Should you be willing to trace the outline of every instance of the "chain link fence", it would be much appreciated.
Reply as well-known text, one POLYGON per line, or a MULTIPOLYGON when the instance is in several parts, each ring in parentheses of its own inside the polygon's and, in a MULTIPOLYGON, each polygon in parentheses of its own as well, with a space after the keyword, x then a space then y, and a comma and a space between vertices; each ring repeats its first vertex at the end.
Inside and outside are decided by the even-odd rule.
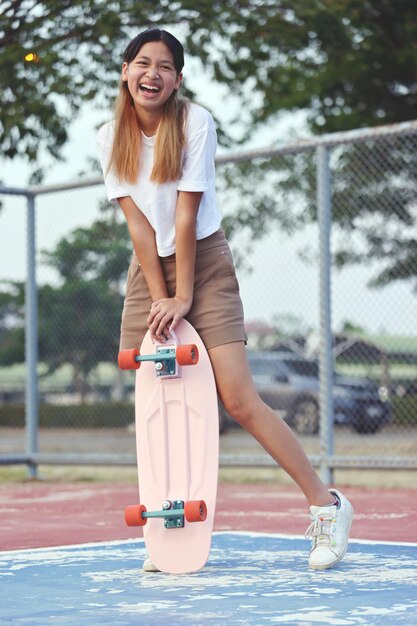
MULTIPOLYGON (((218 157, 218 196, 224 213, 224 226, 234 250, 246 318, 250 364, 259 393, 296 430, 314 463, 329 467, 416 467, 417 435, 417 305, 415 293, 417 272, 415 225, 417 218, 417 121, 396 126, 331 135, 281 147, 218 157)), ((0 244, 0 397, 1 463, 102 463, 134 464, 134 439, 132 435, 134 375, 116 369, 119 326, 125 277, 131 248, 121 213, 106 203, 100 179, 58 188, 1 189, 0 244), (25 210, 30 228, 25 242, 25 210), (36 218, 36 231, 31 228, 30 214, 36 218)), ((222 410, 222 424, 225 429, 233 427, 222 410)))

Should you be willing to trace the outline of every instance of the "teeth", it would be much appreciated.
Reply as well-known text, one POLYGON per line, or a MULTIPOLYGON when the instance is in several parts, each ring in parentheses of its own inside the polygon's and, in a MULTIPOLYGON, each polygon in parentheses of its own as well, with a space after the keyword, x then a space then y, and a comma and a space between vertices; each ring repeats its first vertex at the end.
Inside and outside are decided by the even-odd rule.
POLYGON ((140 87, 145 89, 155 91, 155 92, 160 90, 159 87, 153 85, 145 84, 141 84, 140 87))

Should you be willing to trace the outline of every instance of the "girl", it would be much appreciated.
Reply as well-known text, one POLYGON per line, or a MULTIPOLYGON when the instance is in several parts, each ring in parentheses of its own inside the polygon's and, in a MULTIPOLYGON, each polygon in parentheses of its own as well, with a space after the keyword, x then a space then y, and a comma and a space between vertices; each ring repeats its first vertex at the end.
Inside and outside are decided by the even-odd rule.
MULTIPOLYGON (((216 202, 214 160, 216 145, 216 132, 212 117, 205 109, 178 97, 184 63, 183 46, 173 35, 161 29, 148 29, 134 38, 125 50, 114 122, 103 125, 98 134, 98 147, 109 201, 118 202, 125 216, 134 250, 128 273, 125 299, 122 317, 120 349, 138 348, 148 327, 154 340, 165 341, 181 318, 185 317, 196 328, 208 350, 216 381, 218 393, 228 413, 261 443, 264 448, 301 488, 310 504, 311 523, 306 534, 313 540, 308 562, 311 568, 326 569, 341 560, 346 552, 353 511, 351 504, 339 491, 326 489, 317 475, 290 428, 259 397, 252 381, 245 351, 245 334, 242 305, 230 250, 221 227, 221 215, 216 202)), ((148 558, 144 565, 145 571, 156 571, 148 558)))

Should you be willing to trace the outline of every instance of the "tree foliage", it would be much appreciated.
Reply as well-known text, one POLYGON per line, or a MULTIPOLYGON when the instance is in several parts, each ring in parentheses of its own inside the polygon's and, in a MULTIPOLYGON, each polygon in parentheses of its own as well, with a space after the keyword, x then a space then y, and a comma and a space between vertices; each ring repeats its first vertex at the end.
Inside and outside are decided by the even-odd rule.
POLYGON ((279 112, 306 109, 311 128, 332 131, 385 122, 396 122, 414 118, 417 95, 416 50, 417 22, 413 4, 406 0, 336 0, 254 0, 226 1, 154 0, 106 2, 102 0, 0 0, 0 87, 2 94, 0 125, 0 149, 7 158, 23 154, 35 162, 40 146, 44 146, 57 158, 66 141, 69 123, 84 102, 100 95, 108 103, 115 94, 122 52, 130 37, 150 24, 174 28, 184 42, 189 55, 200 59, 213 78, 227 86, 231 94, 239 93, 251 117, 246 132, 253 132, 258 123, 273 119, 279 112))
POLYGON ((58 272, 60 282, 59 287, 44 285, 39 294, 40 359, 48 365, 48 372, 53 371, 65 363, 70 363, 73 367, 75 385, 84 392, 90 372, 102 361, 115 362, 117 356, 121 313, 123 300, 122 289, 131 251, 126 225, 118 220, 110 207, 104 204, 100 218, 94 222, 90 228, 77 228, 57 243, 54 250, 44 253, 45 262, 58 272))
MULTIPOLYGON (((64 364, 72 365, 74 388, 84 395, 88 387, 89 375, 100 362, 116 362, 120 327, 120 318, 123 300, 122 289, 131 250, 126 225, 118 221, 110 208, 105 205, 101 217, 88 228, 78 228, 60 240, 52 251, 44 252, 44 261, 55 270, 58 276, 58 284, 43 284, 38 289, 39 329, 39 359, 46 367, 45 375, 50 374, 64 364)), ((0 365, 5 366, 24 361, 24 284, 10 282, 0 294, 0 365)))
POLYGON ((240 90, 243 84, 252 84, 254 92, 262 95, 260 106, 251 106, 254 122, 269 120, 281 110, 307 109, 310 126, 315 130, 336 131, 414 119, 417 99, 416 51, 417 19, 414 4, 404 0, 393 3, 388 0, 290 0, 292 1, 234 3, 242 6, 242 17, 230 36, 231 53, 221 59, 215 67, 217 79, 228 80, 231 88, 240 90))
POLYGON ((104 282, 97 280, 81 280, 67 281, 58 287, 43 285, 39 290, 39 357, 41 362, 47 365, 46 374, 50 374, 64 364, 72 365, 74 389, 84 395, 87 390, 89 373, 101 362, 116 362, 117 356, 122 298, 119 294, 112 292, 104 282))
MULTIPOLYGON (((106 2, 102 0, 0 0, 0 86, 3 100, 0 115, 0 150, 5 157, 24 155, 35 162, 42 146, 58 158, 66 141, 68 126, 84 101, 98 99, 107 106, 116 93, 122 51, 130 38, 150 24, 172 29, 183 40, 189 56, 200 59, 209 75, 241 100, 238 116, 242 141, 284 112, 304 110, 312 131, 334 131, 414 119, 417 97, 417 19, 413 3, 408 0, 277 0, 204 0, 197 3, 187 0, 125 0, 106 2), (24 60, 28 53, 35 54, 34 61, 24 60)), ((371 257, 382 261, 376 285, 417 275, 415 256, 417 241, 411 230, 416 221, 413 199, 416 190, 414 146, 391 147, 388 142, 386 155, 380 155, 370 143, 366 153, 350 146, 338 160, 335 175, 334 218, 345 234, 335 258, 340 265, 371 257), (354 165, 362 159, 363 174, 354 165)), ((239 210, 227 215, 224 223, 230 233, 247 227, 258 238, 276 223, 288 233, 316 219, 314 160, 296 154, 280 161, 266 159, 250 164, 225 166, 221 171, 225 196, 239 197, 239 210)), ((62 251, 59 263, 65 263, 65 242, 62 251)), ((67 272, 76 271, 67 262, 67 272)))
POLYGON ((415 234, 415 226, 417 219, 417 136, 394 136, 353 146, 345 147, 336 161, 334 169, 333 218, 338 227, 338 244, 335 254, 335 263, 340 266, 354 263, 373 264, 375 268, 371 286, 383 286, 398 280, 409 280, 417 293, 417 238, 415 234))
POLYGON ((25 340, 24 333, 24 285, 16 282, 3 282, 0 293, 0 366, 7 366, 24 361, 24 344, 25 340))
POLYGON ((30 0, 2 0, 0 5, 0 83, 2 94, 2 106, 0 136, 0 145, 4 156, 12 158, 18 155, 25 155, 32 161, 36 160, 40 145, 45 146, 53 156, 58 157, 68 137, 67 128, 84 101, 93 99, 100 91, 104 94, 117 83, 118 62, 126 37, 126 30, 133 21, 147 24, 152 2, 131 2, 130 12, 118 11, 118 2, 105 2, 101 0, 48 0, 41 2, 30 0))

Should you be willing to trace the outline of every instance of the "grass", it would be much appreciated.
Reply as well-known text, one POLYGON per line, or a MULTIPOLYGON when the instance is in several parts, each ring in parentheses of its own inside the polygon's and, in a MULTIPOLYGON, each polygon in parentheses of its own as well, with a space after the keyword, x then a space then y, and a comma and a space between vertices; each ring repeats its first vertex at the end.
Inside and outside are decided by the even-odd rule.
POLYGON ((28 473, 26 467, 22 466, 10 466, 8 467, 0 467, 0 485, 4 483, 15 483, 38 482, 70 484, 83 483, 95 483, 99 482, 112 483, 136 483, 137 479, 137 473, 134 467, 125 467, 121 468, 117 467, 79 466, 39 466, 38 471, 39 478, 34 481, 28 477, 28 473))
MULTIPOLYGON (((94 483, 124 483, 136 485, 137 481, 137 473, 134 467, 125 468, 88 466, 79 467, 51 466, 39 466, 40 483, 67 484, 94 483)), ((380 470, 345 469, 335 470, 334 477, 335 485, 363 488, 396 489, 417 489, 417 470, 380 470)), ((225 484, 274 484, 278 486, 294 485, 292 479, 282 470, 278 468, 220 468, 219 475, 219 482, 225 484)), ((26 467, 0 467, 0 490, 2 484, 23 484, 28 482, 26 467)))
MULTIPOLYGON (((358 363, 350 364, 338 362, 336 368, 337 372, 349 376, 362 378, 367 377, 379 381, 384 380, 385 374, 383 366, 379 364, 364 364, 358 363)), ((390 365, 389 370, 389 375, 393 383, 394 382, 400 380, 412 380, 417 378, 417 365, 407 364, 395 363, 390 365)))
MULTIPOLYGON (((49 391, 52 389, 64 389, 70 387, 73 381, 73 368, 68 364, 61 367, 52 374, 47 377, 43 375, 46 371, 46 366, 40 362, 38 369, 39 379, 39 386, 42 391, 49 391)), ((0 367, 0 388, 14 390, 24 388, 26 372, 26 365, 23 363, 5 367, 0 367)), ((113 385, 117 377, 119 371, 116 365, 111 363, 104 362, 98 364, 96 368, 90 374, 89 381, 91 385, 113 385)), ((124 372, 126 384, 134 382, 134 373, 124 372)))
POLYGON ((402 352, 412 353, 417 354, 417 336, 400 336, 384 334, 379 335, 368 335, 363 338, 368 340, 379 347, 383 348, 387 351, 402 352))
MULTIPOLYGON (((363 339, 368 340, 375 345, 388 351, 411 353, 417 354, 417 336, 399 336, 384 334, 378 335, 364 335, 363 339)), ((46 370, 45 365, 41 363, 38 370, 40 377, 39 385, 42 391, 49 391, 53 389, 65 389, 72 384, 73 372, 71 365, 64 365, 51 375, 45 378, 41 376, 46 370)), ((24 389, 26 365, 22 363, 7 367, 0 367, 0 388, 9 390, 24 389)), ((116 364, 104 362, 99 364, 91 373, 89 381, 91 385, 114 385, 118 372, 116 364)), ((417 367, 404 364, 393 364, 390 368, 390 374, 392 378, 410 378, 417 377, 417 367)), ((353 366, 352 375, 361 376, 370 376, 374 378, 379 378, 383 372, 379 365, 370 366, 358 364, 353 366)), ((133 373, 130 380, 127 379, 128 374, 124 373, 126 384, 133 384, 133 373)), ((347 367, 342 365, 340 369, 347 367)))

